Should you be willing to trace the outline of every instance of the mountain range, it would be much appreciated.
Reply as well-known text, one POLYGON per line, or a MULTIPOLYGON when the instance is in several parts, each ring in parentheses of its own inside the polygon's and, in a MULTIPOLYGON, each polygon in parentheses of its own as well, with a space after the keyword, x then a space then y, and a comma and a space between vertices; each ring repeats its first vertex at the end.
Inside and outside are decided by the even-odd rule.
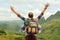
MULTIPOLYGON (((3 30, 9 32, 14 33, 16 33, 14 32, 19 33, 20 29, 23 24, 23 21, 21 20, 13 20, 11 21, 0 21, 0 30, 3 30)), ((57 11, 55 15, 51 15, 46 21, 44 18, 44 16, 39 22, 40 24, 44 24, 44 23, 52 21, 50 20, 55 20, 60 19, 60 11, 57 11)))

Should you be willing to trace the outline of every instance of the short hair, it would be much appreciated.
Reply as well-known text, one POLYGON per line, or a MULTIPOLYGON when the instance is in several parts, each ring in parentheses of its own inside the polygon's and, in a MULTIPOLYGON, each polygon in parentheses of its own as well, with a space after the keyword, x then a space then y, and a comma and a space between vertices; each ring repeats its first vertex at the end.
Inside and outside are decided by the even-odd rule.
POLYGON ((28 17, 33 18, 33 13, 31 12, 29 12, 28 17))

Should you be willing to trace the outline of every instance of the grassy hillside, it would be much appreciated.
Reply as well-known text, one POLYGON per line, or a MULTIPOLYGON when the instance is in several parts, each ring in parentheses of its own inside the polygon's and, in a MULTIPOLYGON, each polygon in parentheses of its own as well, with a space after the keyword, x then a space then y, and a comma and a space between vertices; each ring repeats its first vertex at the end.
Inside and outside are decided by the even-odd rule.
MULTIPOLYGON (((47 19, 48 20, 44 22, 44 24, 43 22, 44 20, 43 19, 45 18, 43 18, 41 23, 42 23, 41 25, 42 27, 42 32, 39 34, 37 34, 38 40, 60 40, 60 11, 58 11, 57 14, 53 15, 47 19)), ((18 20, 15 20, 11 21, 0 21, 0 40, 24 40, 24 33, 19 33, 20 28, 23 23, 23 22, 18 20)))
POLYGON ((20 28, 23 24, 23 21, 19 20, 14 20, 10 21, 0 21, 0 30, 1 30, 13 33, 19 33, 20 28))
POLYGON ((60 11, 57 11, 55 15, 51 15, 45 22, 50 21, 50 20, 60 18, 60 11))
POLYGON ((51 15, 49 18, 48 17, 46 21, 44 18, 44 17, 40 20, 39 21, 40 24, 42 24, 53 19, 60 18, 60 11, 57 11, 55 15, 51 15))
MULTIPOLYGON (((50 21, 40 25, 42 25, 42 32, 40 34, 36 34, 38 35, 38 40, 60 40, 60 18, 58 19, 59 18, 55 19, 54 19, 50 21)), ((0 33, 2 33, 0 36, 0 40, 24 40, 24 33, 22 33, 16 34, 18 33, 11 34, 7 32, 5 33, 6 32, 1 32, 0 30, 0 33), (3 35, 3 33, 4 33, 4 34, 3 35)))
POLYGON ((46 21, 43 16, 39 21, 40 24, 44 23, 46 21))
POLYGON ((37 36, 42 40, 60 40, 60 19, 54 19, 50 21, 43 24, 42 25, 42 34, 41 32, 40 36, 37 36))
POLYGON ((38 34, 38 38, 41 40, 60 40, 60 11, 58 11, 55 15, 51 15, 46 21, 42 22, 41 26, 42 24, 42 33, 40 34, 38 34))

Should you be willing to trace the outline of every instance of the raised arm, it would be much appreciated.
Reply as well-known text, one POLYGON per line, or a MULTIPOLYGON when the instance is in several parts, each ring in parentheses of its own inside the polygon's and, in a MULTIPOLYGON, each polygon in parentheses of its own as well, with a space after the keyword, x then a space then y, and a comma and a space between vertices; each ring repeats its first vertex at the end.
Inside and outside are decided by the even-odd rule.
POLYGON ((12 11, 13 12, 19 17, 21 17, 21 15, 15 10, 13 6, 10 6, 10 7, 12 11))
POLYGON ((10 6, 10 9, 20 18, 24 21, 26 19, 20 15, 14 8, 13 6, 10 6))
POLYGON ((39 21, 40 18, 41 20, 41 18, 49 5, 48 3, 47 3, 44 8, 40 15, 37 17, 39 21))

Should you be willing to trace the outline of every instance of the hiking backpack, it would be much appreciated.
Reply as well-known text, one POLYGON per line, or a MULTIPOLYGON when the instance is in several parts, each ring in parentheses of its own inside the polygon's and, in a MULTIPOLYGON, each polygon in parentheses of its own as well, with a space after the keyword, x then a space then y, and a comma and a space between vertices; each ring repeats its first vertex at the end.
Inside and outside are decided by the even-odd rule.
POLYGON ((33 19, 27 19, 24 24, 25 24, 26 28, 27 35, 28 34, 37 34, 38 32, 38 23, 33 19))

